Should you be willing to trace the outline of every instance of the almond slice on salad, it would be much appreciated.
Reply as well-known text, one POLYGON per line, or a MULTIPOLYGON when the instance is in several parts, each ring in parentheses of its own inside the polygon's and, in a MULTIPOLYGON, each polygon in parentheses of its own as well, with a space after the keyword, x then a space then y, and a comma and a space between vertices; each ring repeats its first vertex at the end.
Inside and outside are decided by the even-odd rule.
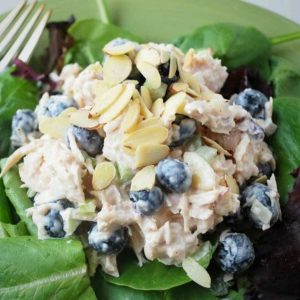
POLYGON ((112 106, 124 90, 125 89, 125 85, 121 84, 119 84, 114 87, 113 87, 108 90, 103 94, 96 98, 95 103, 95 104, 90 111, 90 116, 91 118, 95 118, 97 117, 111 106, 112 106))
POLYGON ((206 144, 212 147, 213 148, 214 148, 220 153, 224 154, 226 156, 232 156, 230 152, 229 152, 216 142, 213 140, 207 137, 203 136, 202 138, 206 144))
POLYGON ((65 131, 70 127, 70 123, 68 118, 64 117, 58 117, 42 117, 39 123, 39 129, 42 133, 50 136, 50 137, 58 139, 59 138, 64 138, 65 134, 65 131))
POLYGON ((132 97, 135 88, 134 84, 126 84, 125 89, 113 104, 101 115, 99 119, 99 123, 104 124, 116 118, 126 107, 129 103, 132 97))
POLYGON ((115 177, 116 175, 116 170, 114 164, 111 162, 100 162, 96 167, 93 175, 92 182, 93 188, 96 190, 100 190, 104 189, 109 186, 115 177))
POLYGON ((163 126, 163 123, 161 119, 154 117, 152 118, 151 118, 144 120, 139 123, 139 127, 138 127, 139 129, 142 128, 153 126, 163 126))
POLYGON ((152 189, 155 184, 155 177, 156 179, 155 169, 154 165, 150 165, 145 167, 136 173, 134 177, 132 178, 130 190, 133 191, 137 191, 147 189, 152 189))
POLYGON ((153 102, 148 88, 144 86, 141 86, 141 97, 143 98, 144 102, 148 109, 151 109, 153 102))
POLYGON ((154 66, 158 66, 160 64, 160 60, 161 61, 159 52, 155 49, 150 47, 144 47, 146 48, 142 48, 137 54, 135 59, 135 63, 137 64, 140 62, 144 62, 150 64, 154 66))
POLYGON ((121 149, 122 149, 122 151, 128 155, 133 156, 135 156, 135 150, 131 148, 127 147, 123 145, 121 149))
POLYGON ((76 109, 78 108, 72 107, 68 107, 59 114, 59 117, 65 118, 66 117, 68 118, 70 114, 78 110, 76 109))
POLYGON ((141 97, 139 97, 141 108, 141 115, 145 117, 145 119, 148 119, 153 117, 153 113, 150 111, 144 102, 144 99, 141 97))
POLYGON ((151 127, 147 127, 139 129, 125 136, 123 141, 123 145, 134 149, 141 145, 150 144, 160 144, 164 142, 165 142, 168 137, 168 130, 166 127, 160 126, 149 126, 151 127))
POLYGON ((160 118, 163 113, 165 109, 165 105, 163 99, 161 98, 159 98, 153 103, 152 108, 151 110, 154 116, 155 117, 160 118))
POLYGON ((95 80, 92 85, 92 92, 95 96, 97 100, 98 97, 98 99, 107 91, 111 88, 111 84, 103 80, 95 80))
POLYGON ((171 122, 175 120, 176 116, 177 113, 181 114, 185 114, 184 108, 187 102, 187 97, 186 93, 182 92, 180 92, 170 97, 165 103, 165 107, 164 112, 162 116, 162 118, 164 121, 165 122, 171 122))
POLYGON ((168 156, 170 150, 168 146, 166 145, 156 144, 153 143, 149 144, 139 145, 136 150, 135 155, 135 164, 136 168, 140 168, 149 165, 157 164, 158 162, 168 156))
POLYGON ((163 64, 169 61, 170 59, 170 52, 165 50, 161 48, 160 51, 160 56, 161 64, 163 64))
POLYGON ((152 65, 148 63, 140 61, 136 65, 138 69, 145 78, 147 83, 150 88, 155 89, 159 88, 161 84, 161 78, 158 69, 152 65))
POLYGON ((121 124, 121 128, 123 131, 123 132, 127 133, 133 130, 137 124, 140 118, 140 109, 141 111, 140 103, 139 99, 135 98, 129 105, 128 111, 127 111, 123 120, 121 124))
POLYGON ((173 93, 182 92, 180 91, 186 92, 189 87, 187 83, 181 82, 175 82, 177 83, 173 83, 170 87, 170 92, 173 93))
POLYGON ((103 49, 103 52, 110 55, 121 55, 126 54, 134 50, 135 48, 135 46, 133 42, 125 40, 121 40, 121 38, 118 42, 118 38, 117 40, 114 40, 105 45, 103 49))
POLYGON ((168 78, 172 78, 176 74, 177 68, 177 60, 175 55, 172 51, 170 58, 170 64, 168 78))
POLYGON ((240 192, 240 190, 236 180, 235 179, 232 175, 225 175, 225 180, 227 184, 227 185, 232 192, 236 194, 239 194, 240 192))
POLYGON ((71 112, 69 115, 69 122, 74 125, 80 127, 90 129, 97 129, 99 126, 100 125, 97 119, 93 119, 89 117, 90 115, 90 111, 85 109, 80 109, 82 110, 76 110, 75 112, 71 112))
POLYGON ((117 84, 121 82, 126 79, 129 75, 132 69, 132 63, 130 59, 127 55, 120 55, 118 56, 108 56, 105 60, 103 66, 103 76, 104 80, 111 84, 117 84))

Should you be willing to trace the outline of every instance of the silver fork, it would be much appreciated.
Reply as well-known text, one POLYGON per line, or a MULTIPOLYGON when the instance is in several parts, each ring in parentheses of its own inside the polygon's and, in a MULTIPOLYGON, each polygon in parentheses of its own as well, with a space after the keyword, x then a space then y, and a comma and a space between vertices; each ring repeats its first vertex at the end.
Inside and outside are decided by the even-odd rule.
POLYGON ((44 5, 42 4, 34 11, 36 4, 36 0, 27 5, 27 0, 22 0, 15 9, 12 10, 3 20, 0 24, 0 72, 2 72, 16 57, 26 63, 28 63, 33 52, 41 36, 51 14, 51 10, 47 10, 44 15, 40 17, 45 9, 44 5))

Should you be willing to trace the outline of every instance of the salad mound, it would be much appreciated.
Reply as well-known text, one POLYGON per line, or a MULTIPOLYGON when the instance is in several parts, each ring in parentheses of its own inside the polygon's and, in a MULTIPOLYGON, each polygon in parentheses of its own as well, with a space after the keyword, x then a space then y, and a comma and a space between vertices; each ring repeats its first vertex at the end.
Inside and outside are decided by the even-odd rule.
MULTIPOLYGON (((219 93, 228 75, 226 67, 222 66, 221 61, 213 57, 210 49, 198 51, 191 49, 184 54, 172 44, 142 44, 118 38, 108 43, 104 48, 105 57, 102 65, 98 62, 82 70, 78 64, 66 65, 58 76, 54 74, 60 91, 55 94, 44 94, 34 112, 29 110, 18 110, 12 122, 12 143, 16 150, 7 160, 2 170, 2 175, 18 163, 21 180, 33 199, 33 206, 27 210, 37 228, 39 239, 62 238, 75 234, 79 236, 105 272, 113 276, 119 276, 116 257, 126 247, 132 248, 141 267, 147 260, 158 260, 167 265, 183 266, 188 275, 197 282, 205 286, 211 285, 202 268, 194 272, 197 251, 204 243, 202 236, 212 231, 227 217, 242 215, 255 227, 266 231, 281 217, 275 174, 275 159, 264 138, 275 132, 276 126, 272 120, 273 100, 258 91, 248 88, 226 100, 219 93), (199 279, 199 273, 205 277, 205 283, 199 279)), ((245 234, 224 232, 217 254, 219 264, 225 272, 234 273, 242 272, 249 268, 255 258, 251 241, 245 234)))

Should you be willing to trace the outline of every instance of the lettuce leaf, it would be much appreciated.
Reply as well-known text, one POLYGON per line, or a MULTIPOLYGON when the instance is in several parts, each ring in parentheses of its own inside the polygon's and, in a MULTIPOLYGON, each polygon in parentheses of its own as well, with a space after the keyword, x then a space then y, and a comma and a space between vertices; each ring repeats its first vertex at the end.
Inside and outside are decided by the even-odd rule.
POLYGON ((63 239, 38 240, 32 237, 12 237, 0 239, 0 247, 1 251, 0 260, 0 265, 1 269, 0 276, 0 299, 48 299, 52 298, 59 299, 96 299, 95 295, 90 285, 90 281, 87 275, 87 267, 85 263, 85 258, 81 243, 77 240, 63 239))
POLYGON ((25 236, 29 235, 26 225, 24 222, 20 221, 19 223, 14 225, 0 222, 0 238, 7 237, 25 236))

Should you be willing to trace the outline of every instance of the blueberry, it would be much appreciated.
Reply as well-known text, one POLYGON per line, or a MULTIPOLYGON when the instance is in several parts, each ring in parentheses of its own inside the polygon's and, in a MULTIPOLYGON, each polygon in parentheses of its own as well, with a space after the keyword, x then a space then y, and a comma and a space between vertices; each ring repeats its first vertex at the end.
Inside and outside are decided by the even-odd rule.
POLYGON ((142 215, 147 215, 145 216, 151 215, 157 211, 159 210, 159 209, 162 205, 164 201, 164 196, 160 188, 156 187, 151 188, 153 189, 147 189, 138 191, 134 191, 130 192, 130 199, 133 203, 133 205, 136 211, 142 215))
POLYGON ((262 127, 257 124, 257 123, 252 120, 250 120, 250 122, 248 124, 248 128, 247 130, 250 135, 257 140, 264 140, 265 136, 265 133, 262 127))
POLYGON ((257 228, 264 229, 263 226, 272 226, 279 218, 281 214, 280 207, 277 199, 273 197, 270 197, 272 190, 267 186, 263 184, 259 183, 253 183, 244 189, 242 193, 242 208, 244 209, 245 213, 253 225, 257 228), (262 205, 269 211, 271 219, 266 223, 265 214, 262 215, 259 206, 257 206, 257 201, 262 205))
POLYGON ((12 119, 12 133, 11 140, 12 146, 17 147, 23 146, 27 141, 27 135, 31 133, 39 131, 38 130, 38 123, 36 114, 32 110, 26 109, 18 109, 12 119))
POLYGON ((171 140, 170 147, 176 147, 182 145, 185 141, 191 137, 192 137, 196 130, 196 121, 192 119, 186 118, 181 120, 178 124, 172 124, 172 130, 173 128, 171 140))
POLYGON ((168 78, 170 66, 170 62, 169 61, 165 63, 158 66, 158 70, 161 76, 161 81, 166 84, 171 84, 177 81, 178 81, 179 77, 178 69, 175 74, 172 78, 168 78))
POLYGON ((127 242, 128 238, 128 232, 127 228, 123 227, 120 228, 112 232, 103 232, 99 230, 97 225, 94 225, 94 226, 89 233, 88 238, 89 243, 96 251, 101 253, 104 254, 116 254, 122 251, 124 248, 127 242))
POLYGON ((265 119, 265 104, 269 101, 267 97, 262 93, 260 91, 249 88, 248 88, 243 91, 237 95, 237 96, 234 100, 234 104, 239 105, 241 106, 251 114, 253 118, 261 119, 265 119))
POLYGON ((44 226, 44 228, 49 236, 55 238, 63 238, 65 235, 66 234, 63 228, 63 220, 60 214, 59 210, 55 209, 51 209, 47 214, 45 217, 44 226))
POLYGON ((97 155, 102 153, 103 143, 103 138, 101 137, 100 136, 96 130, 87 130, 87 129, 75 126, 72 126, 71 129, 76 141, 79 148, 85 151, 91 156, 93 157, 97 155))
POLYGON ((78 108, 78 106, 74 99, 64 95, 52 95, 45 104, 40 109, 39 113, 44 116, 51 117, 56 117, 64 110, 70 107, 73 107, 78 108))
POLYGON ((216 260, 219 265, 224 272, 231 273, 240 273, 248 269, 254 261, 255 255, 253 246, 249 238, 245 234, 241 233, 227 233, 223 236, 221 236, 216 254, 216 260))
POLYGON ((169 191, 177 193, 182 193, 188 190, 191 185, 192 181, 192 174, 188 166, 184 163, 176 159, 167 158, 161 161, 160 161, 156 168, 156 176, 160 184, 169 191))
POLYGON ((62 209, 73 208, 74 208, 74 204, 68 200, 66 199, 60 199, 54 202, 58 203, 62 208, 62 209))
POLYGON ((264 176, 264 175, 268 177, 266 178, 270 178, 273 173, 273 168, 270 163, 260 163, 259 165, 258 163, 259 175, 260 176, 264 176))

